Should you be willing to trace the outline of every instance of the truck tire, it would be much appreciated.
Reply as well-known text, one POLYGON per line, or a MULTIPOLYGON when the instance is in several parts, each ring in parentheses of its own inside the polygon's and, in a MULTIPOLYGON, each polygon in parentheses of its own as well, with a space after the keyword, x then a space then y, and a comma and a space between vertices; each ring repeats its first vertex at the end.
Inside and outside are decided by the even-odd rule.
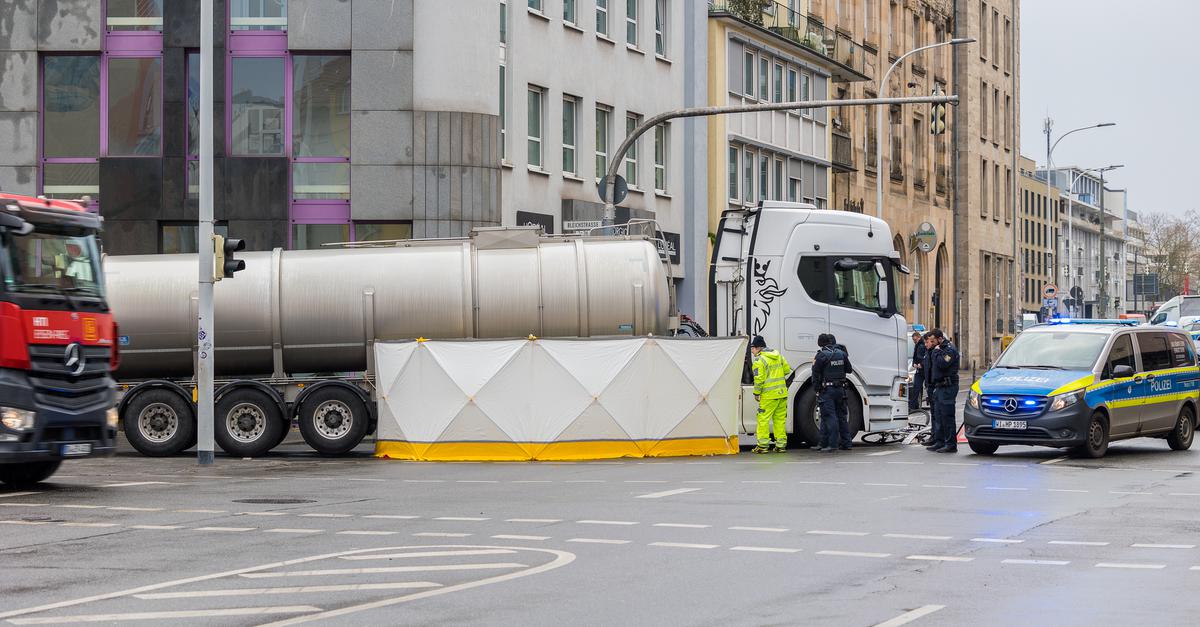
POLYGON ((0 465, 0 482, 15 488, 31 486, 48 478, 55 473, 61 464, 61 460, 49 460, 51 461, 31 462, 0 465))
POLYGON ((360 443, 368 431, 370 417, 367 407, 358 394, 351 390, 338 386, 328 386, 315 391, 303 401, 298 412, 300 431, 306 443, 321 455, 339 455, 350 451, 360 443))
MULTIPOLYGON (((817 401, 814 387, 809 387, 796 397, 793 421, 793 431, 798 432, 803 441, 814 445, 820 442, 820 430, 817 418, 817 401)), ((852 438, 864 430, 864 420, 862 402, 856 391, 851 388, 847 390, 846 397, 848 420, 852 438)))
POLYGON ((284 430, 285 421, 278 405, 272 397, 258 389, 244 388, 232 391, 222 396, 216 404, 214 432, 216 442, 228 455, 242 457, 257 457, 265 454, 277 445, 281 438, 280 432, 284 430))
POLYGON ((128 441, 139 452, 146 456, 159 457, 175 455, 196 444, 196 424, 192 404, 170 389, 150 389, 137 394, 126 407, 122 417, 124 432, 128 441))

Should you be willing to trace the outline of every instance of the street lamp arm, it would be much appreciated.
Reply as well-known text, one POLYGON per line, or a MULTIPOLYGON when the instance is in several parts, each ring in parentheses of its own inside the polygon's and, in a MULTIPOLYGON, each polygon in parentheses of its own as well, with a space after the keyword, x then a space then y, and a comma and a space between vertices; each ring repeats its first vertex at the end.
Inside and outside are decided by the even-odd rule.
MULTIPOLYGON (((1052 155, 1054 150, 1058 144, 1060 142, 1068 136, 1074 133, 1086 130, 1111 126, 1115 126, 1115 123, 1109 122, 1077 128, 1067 132, 1062 135, 1054 142, 1049 151, 1048 160, 1052 155)), ((1047 165, 1049 168, 1049 161, 1047 165)))

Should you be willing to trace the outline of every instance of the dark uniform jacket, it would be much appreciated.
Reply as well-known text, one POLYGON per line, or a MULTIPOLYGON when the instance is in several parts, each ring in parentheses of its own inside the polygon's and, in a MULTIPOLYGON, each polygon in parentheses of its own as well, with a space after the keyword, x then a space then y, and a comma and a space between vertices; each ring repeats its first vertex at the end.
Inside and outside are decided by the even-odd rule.
POLYGON ((914 367, 919 366, 924 373, 924 367, 925 359, 928 351, 923 341, 922 341, 915 344, 912 360, 914 367))
POLYGON ((853 370, 846 348, 839 343, 821 348, 818 352, 813 364, 812 377, 815 384, 819 387, 827 383, 844 382, 846 378, 853 370))
POLYGON ((959 353, 954 345, 948 340, 933 349, 929 358, 930 370, 927 374, 933 387, 952 387, 957 388, 959 384, 959 353))

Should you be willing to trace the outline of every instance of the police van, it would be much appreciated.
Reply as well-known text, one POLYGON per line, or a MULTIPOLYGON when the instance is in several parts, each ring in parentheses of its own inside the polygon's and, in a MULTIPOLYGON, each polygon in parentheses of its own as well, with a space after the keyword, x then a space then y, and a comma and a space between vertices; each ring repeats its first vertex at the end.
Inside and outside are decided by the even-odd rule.
POLYGON ((1172 450, 1187 450, 1192 444, 1200 401, 1200 373, 1191 336, 1183 330, 1160 326, 1134 326, 1125 321, 1058 321, 1024 330, 970 390, 965 411, 965 434, 973 452, 990 456, 1002 445, 1030 445, 1071 448, 1082 456, 1097 458, 1104 456, 1111 441, 1136 437, 1164 437, 1172 450))

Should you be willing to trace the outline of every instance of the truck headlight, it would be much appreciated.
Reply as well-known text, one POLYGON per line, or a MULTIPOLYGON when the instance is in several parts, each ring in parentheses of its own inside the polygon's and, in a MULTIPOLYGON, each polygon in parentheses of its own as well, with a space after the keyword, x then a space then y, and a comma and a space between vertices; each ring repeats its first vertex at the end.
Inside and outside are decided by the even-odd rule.
POLYGON ((119 413, 116 408, 110 408, 107 412, 106 416, 107 422, 108 427, 114 429, 118 428, 119 418, 119 413))
POLYGON ((980 394, 973 389, 969 391, 968 398, 968 403, 970 407, 974 409, 978 409, 980 405, 980 394))
POLYGON ((22 431, 33 430, 34 424, 35 412, 26 410, 8 407, 0 407, 0 424, 11 430, 18 431, 22 431))
POLYGON ((1050 411, 1058 411, 1076 404, 1083 396, 1082 390, 1054 396, 1049 408, 1050 411))

